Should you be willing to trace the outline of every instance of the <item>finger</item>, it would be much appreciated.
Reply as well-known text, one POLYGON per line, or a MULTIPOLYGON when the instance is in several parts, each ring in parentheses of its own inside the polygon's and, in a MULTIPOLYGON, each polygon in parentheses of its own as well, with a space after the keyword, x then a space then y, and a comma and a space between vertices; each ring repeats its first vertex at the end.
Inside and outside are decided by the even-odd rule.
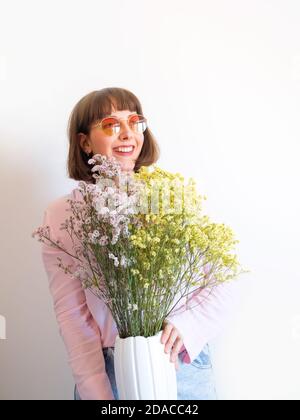
POLYGON ((165 345, 165 352, 168 353, 170 352, 172 347, 178 336, 179 335, 177 329, 175 328, 173 328, 170 335, 169 336, 168 340, 165 345))
POLYGON ((180 369, 179 368, 179 357, 177 356, 175 361, 173 362, 176 370, 180 369))
POLYGON ((170 359, 173 363, 175 361, 178 356, 180 350, 183 344, 183 342, 180 336, 178 336, 175 342, 171 351, 171 355, 170 359))
POLYGON ((179 335, 176 339, 173 345, 173 349, 176 353, 180 353, 179 352, 181 349, 184 343, 183 344, 183 340, 181 336, 179 335))
POLYGON ((163 332, 161 338, 161 343, 164 344, 166 343, 173 328, 173 325, 169 323, 166 323, 164 327, 163 332))

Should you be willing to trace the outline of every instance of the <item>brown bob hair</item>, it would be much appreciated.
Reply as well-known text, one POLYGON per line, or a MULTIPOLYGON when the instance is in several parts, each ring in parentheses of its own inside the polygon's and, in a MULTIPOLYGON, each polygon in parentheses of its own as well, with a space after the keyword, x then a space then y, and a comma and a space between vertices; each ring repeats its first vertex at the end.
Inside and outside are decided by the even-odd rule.
MULTIPOLYGON (((91 165, 88 164, 88 160, 92 157, 92 154, 88 155, 81 148, 78 135, 80 133, 89 134, 91 124, 109 114, 114 110, 122 111, 127 109, 138 114, 143 115, 141 103, 133 93, 123 88, 112 87, 92 92, 83 97, 75 106, 72 111, 68 123, 68 127, 69 149, 67 166, 69 178, 76 180, 95 183, 95 179, 92 176, 91 169, 91 165)), ((157 142, 148 126, 144 132, 144 143, 140 154, 135 164, 134 171, 135 173, 143 166, 149 166, 157 162, 161 153, 157 142)))

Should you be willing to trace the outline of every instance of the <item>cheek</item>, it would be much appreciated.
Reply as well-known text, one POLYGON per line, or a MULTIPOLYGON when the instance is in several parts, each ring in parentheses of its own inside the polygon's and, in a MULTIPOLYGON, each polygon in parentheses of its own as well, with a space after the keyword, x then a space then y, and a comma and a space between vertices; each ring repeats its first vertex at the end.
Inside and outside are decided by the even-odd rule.
POLYGON ((98 153, 103 155, 110 156, 112 155, 112 141, 111 139, 106 137, 98 136, 93 139, 93 150, 94 154, 97 154, 98 153))

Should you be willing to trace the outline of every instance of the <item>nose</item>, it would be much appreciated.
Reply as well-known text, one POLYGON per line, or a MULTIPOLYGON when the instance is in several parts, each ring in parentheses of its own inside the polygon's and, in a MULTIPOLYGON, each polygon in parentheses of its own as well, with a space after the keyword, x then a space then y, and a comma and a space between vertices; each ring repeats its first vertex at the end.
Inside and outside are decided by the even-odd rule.
POLYGON ((132 137, 133 136, 133 132, 129 125, 127 119, 126 121, 125 119, 120 121, 120 132, 119 136, 121 140, 125 140, 132 137))

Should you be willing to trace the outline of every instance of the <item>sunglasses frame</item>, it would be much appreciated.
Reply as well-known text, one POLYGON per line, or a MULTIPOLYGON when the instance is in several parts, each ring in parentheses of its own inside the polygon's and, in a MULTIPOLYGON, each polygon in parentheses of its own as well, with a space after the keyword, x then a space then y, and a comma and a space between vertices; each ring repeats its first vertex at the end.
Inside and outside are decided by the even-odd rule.
MULTIPOLYGON (((143 132, 146 130, 147 126, 147 118, 140 114, 132 114, 127 117, 129 118, 123 118, 121 119, 117 117, 113 116, 109 116, 105 117, 95 124, 90 127, 93 128, 100 128, 104 131, 103 127, 102 126, 103 121, 104 121, 107 119, 114 119, 118 121, 119 125, 119 129, 117 133, 114 134, 118 134, 120 131, 121 126, 120 125, 120 121, 124 120, 127 121, 128 124, 131 129, 129 121, 131 117, 137 116, 142 117, 145 123, 146 123, 146 127, 144 131, 143 132)), ((115 135, 113 134, 109 135, 111 136, 115 135)), ((110 134, 105 133, 108 135, 110 134)))

